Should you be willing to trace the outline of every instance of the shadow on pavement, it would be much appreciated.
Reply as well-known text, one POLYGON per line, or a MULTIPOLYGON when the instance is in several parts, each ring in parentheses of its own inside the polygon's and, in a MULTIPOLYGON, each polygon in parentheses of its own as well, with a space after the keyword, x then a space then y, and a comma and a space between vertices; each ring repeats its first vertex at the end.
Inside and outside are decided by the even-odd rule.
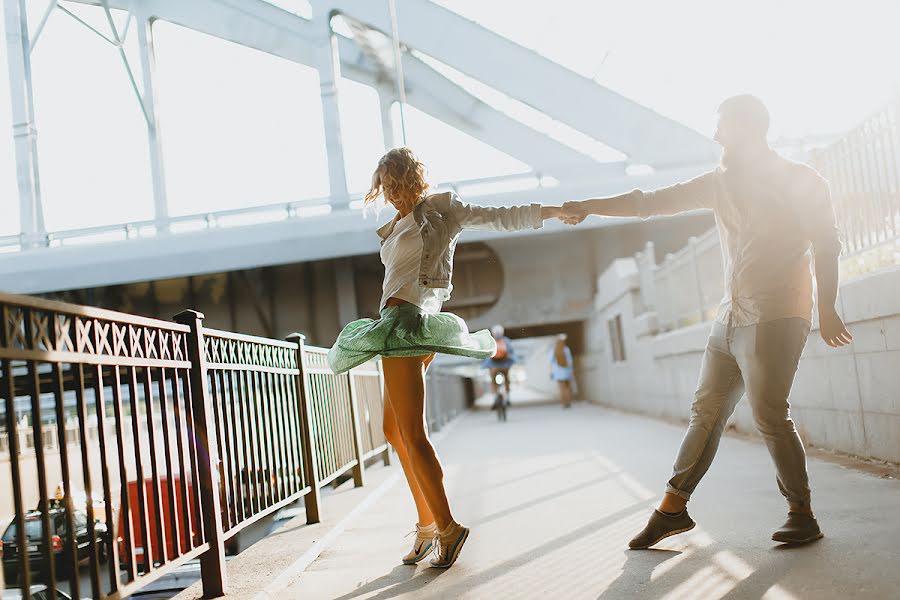
POLYGON ((595 460, 593 456, 587 455, 570 461, 569 461, 534 470, 528 473, 503 480, 483 484, 476 488, 467 490, 457 490, 454 495, 455 498, 484 494, 487 490, 495 490, 501 487, 518 483, 531 479, 538 478, 544 474, 556 472, 563 469, 595 460))
POLYGON ((654 594, 643 596, 650 591, 648 586, 651 582, 651 573, 661 564, 669 560, 682 555, 682 551, 662 549, 650 549, 641 551, 625 550, 626 560, 619 575, 598 598, 598 600, 620 600, 624 598, 637 597, 633 594, 641 594, 641 597, 659 597, 654 594))
POLYGON ((673 594, 678 597, 692 598, 713 597, 723 600, 743 600, 749 598, 762 598, 794 568, 798 560, 816 560, 813 555, 781 553, 776 546, 766 563, 758 565, 748 573, 741 573, 740 569, 750 569, 748 564, 736 569, 728 564, 737 558, 722 544, 714 543, 708 546, 684 552, 664 549, 625 550, 626 560, 619 575, 596 600, 620 600, 624 598, 661 598, 673 594), (653 571, 668 561, 679 557, 682 559, 652 579, 653 571))
POLYGON ((379 590, 383 590, 369 600, 385 600, 406 594, 424 591, 424 587, 448 571, 447 569, 439 569, 427 568, 417 576, 417 567, 412 565, 396 565, 391 572, 361 586, 352 592, 339 597, 334 600, 350 600, 379 590))
POLYGON ((619 475, 621 471, 611 472, 588 481, 580 481, 573 485, 527 501, 517 505, 480 517, 476 520, 472 521, 472 525, 482 525, 489 522, 542 504, 569 494, 583 491, 587 487, 598 484, 613 478, 619 475))
POLYGON ((506 573, 529 564, 543 556, 566 547, 573 542, 582 538, 610 524, 615 523, 627 517, 643 511, 652 504, 653 500, 646 500, 633 503, 622 509, 585 524, 583 526, 548 541, 541 545, 526 552, 512 557, 500 563, 477 575, 477 581, 460 581, 449 587, 442 590, 444 597, 458 597, 475 589, 506 573))

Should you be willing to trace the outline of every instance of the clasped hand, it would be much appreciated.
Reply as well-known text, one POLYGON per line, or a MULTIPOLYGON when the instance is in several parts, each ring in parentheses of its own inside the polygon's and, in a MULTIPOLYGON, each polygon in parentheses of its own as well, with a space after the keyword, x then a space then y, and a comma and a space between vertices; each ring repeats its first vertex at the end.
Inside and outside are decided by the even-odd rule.
POLYGON ((568 201, 563 204, 558 218, 563 222, 569 225, 576 225, 582 222, 591 213, 588 213, 583 202, 581 201, 568 201))

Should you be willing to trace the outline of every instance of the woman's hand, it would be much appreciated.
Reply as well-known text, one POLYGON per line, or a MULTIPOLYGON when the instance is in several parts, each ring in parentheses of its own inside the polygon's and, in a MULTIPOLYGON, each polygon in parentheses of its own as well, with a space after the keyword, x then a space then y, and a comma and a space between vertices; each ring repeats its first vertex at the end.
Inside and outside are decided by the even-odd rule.
POLYGON ((547 206, 545 205, 541 207, 541 216, 543 220, 555 218, 562 218, 563 213, 561 206, 547 206))

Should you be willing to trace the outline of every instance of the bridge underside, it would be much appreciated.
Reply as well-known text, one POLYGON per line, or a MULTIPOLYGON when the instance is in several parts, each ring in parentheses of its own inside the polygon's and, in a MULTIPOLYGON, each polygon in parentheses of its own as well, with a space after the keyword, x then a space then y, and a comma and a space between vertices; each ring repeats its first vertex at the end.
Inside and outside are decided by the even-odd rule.
MULTIPOLYGON (((245 225, 208 227, 203 215, 194 224, 199 230, 129 239, 123 227, 114 232, 120 240, 34 248, 0 256, 0 289, 16 293, 40 293, 179 277, 374 253, 379 250, 375 228, 389 217, 387 209, 379 216, 349 209, 324 215, 284 217, 277 221, 245 225)), ((637 187, 654 187, 675 182, 697 173, 693 168, 683 168, 655 175, 609 180, 598 185, 567 186, 540 190, 543 202, 560 203, 568 199, 621 192, 637 187)), ((543 229, 511 233, 465 231, 461 241, 484 241, 501 237, 521 237, 576 230, 555 220, 545 222, 543 229)), ((486 205, 500 206, 534 201, 532 192, 514 192, 465 199, 486 205)), ((635 220, 593 217, 576 229, 613 227, 635 220)))

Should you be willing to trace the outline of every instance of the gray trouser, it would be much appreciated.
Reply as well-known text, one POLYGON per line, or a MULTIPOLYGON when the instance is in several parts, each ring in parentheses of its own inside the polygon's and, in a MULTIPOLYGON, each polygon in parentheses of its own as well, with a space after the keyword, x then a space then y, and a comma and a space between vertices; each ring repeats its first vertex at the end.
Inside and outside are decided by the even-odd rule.
POLYGON ((790 503, 808 505, 810 498, 805 451, 790 415, 788 398, 798 363, 811 326, 802 318, 785 318, 744 327, 734 327, 716 322, 713 326, 704 355, 697 390, 694 397, 689 427, 683 440, 667 488, 669 492, 688 499, 711 464, 727 421, 744 392, 749 400, 757 428, 763 437, 775 464, 779 489, 790 503))

